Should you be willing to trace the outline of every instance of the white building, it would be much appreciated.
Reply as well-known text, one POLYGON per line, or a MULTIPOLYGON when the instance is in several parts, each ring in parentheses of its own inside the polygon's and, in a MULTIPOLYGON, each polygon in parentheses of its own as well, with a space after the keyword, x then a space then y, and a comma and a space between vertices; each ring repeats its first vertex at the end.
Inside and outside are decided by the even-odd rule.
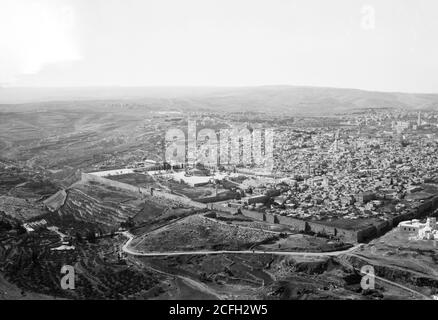
POLYGON ((393 125, 394 129, 395 127, 396 132, 400 134, 401 133, 410 127, 410 123, 407 121, 399 121, 394 124, 393 125))
POLYGON ((428 218, 426 223, 422 223, 418 220, 406 221, 399 223, 398 227, 400 231, 410 233, 415 233, 416 235, 414 238, 418 240, 438 240, 438 226, 436 218, 428 218))
POLYGON ((426 226, 420 229, 418 234, 418 238, 424 240, 438 240, 438 226, 436 220, 436 218, 428 218, 426 222, 426 226))

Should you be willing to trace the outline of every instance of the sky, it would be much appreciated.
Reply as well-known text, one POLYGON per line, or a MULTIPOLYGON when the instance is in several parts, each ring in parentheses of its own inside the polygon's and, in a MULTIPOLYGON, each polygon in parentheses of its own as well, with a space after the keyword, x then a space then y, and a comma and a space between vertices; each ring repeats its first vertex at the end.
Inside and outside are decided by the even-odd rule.
POLYGON ((295 85, 339 87, 383 91, 419 92, 438 92, 438 0, 384 0, 372 1, 350 0, 105 0, 0 0, 0 86, 84 87, 89 86, 228 86, 295 85))

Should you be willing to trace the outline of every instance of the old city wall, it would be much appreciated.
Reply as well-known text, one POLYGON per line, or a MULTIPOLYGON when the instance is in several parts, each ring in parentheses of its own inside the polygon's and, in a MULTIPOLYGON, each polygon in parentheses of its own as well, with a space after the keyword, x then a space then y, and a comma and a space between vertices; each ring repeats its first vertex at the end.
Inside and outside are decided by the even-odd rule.
POLYGON ((285 225, 291 227, 296 230, 301 231, 306 231, 336 236, 341 238, 347 241, 354 242, 358 241, 358 231, 346 230, 324 225, 313 222, 303 220, 290 217, 273 214, 265 214, 261 212, 249 210, 241 209, 241 213, 245 216, 261 221, 265 221, 269 223, 285 225))
POLYGON ((105 178, 101 176, 93 175, 95 174, 82 173, 81 176, 81 181, 84 182, 94 182, 102 184, 116 188, 129 191, 136 193, 139 193, 139 188, 132 185, 127 184, 113 180, 105 178))
POLYGON ((426 217, 426 216, 431 214, 434 210, 438 209, 438 196, 436 196, 426 201, 418 206, 418 208, 414 209, 403 215, 400 215, 395 217, 390 220, 389 221, 392 227, 396 226, 401 222, 406 220, 419 219, 426 217))
POLYGON ((370 236, 375 235, 375 231, 374 228, 369 228, 361 230, 350 230, 324 225, 316 222, 303 220, 295 218, 273 214, 264 214, 260 212, 248 210, 241 210, 241 213, 245 216, 261 221, 265 221, 269 223, 285 225, 299 231, 304 231, 318 233, 330 236, 338 237, 348 242, 361 242, 366 240, 370 236))
POLYGON ((269 223, 286 225, 300 231, 309 231, 337 237, 349 242, 364 242, 380 236, 384 234, 392 228, 398 225, 401 221, 423 217, 432 211, 438 208, 438 196, 426 201, 413 210, 406 214, 395 217, 387 221, 382 221, 381 223, 358 230, 351 230, 334 227, 311 221, 306 221, 286 216, 282 216, 274 214, 266 214, 262 212, 240 208, 224 206, 218 203, 202 203, 177 195, 155 190, 151 194, 151 190, 108 179, 98 176, 86 173, 82 173, 82 182, 92 181, 100 183, 124 190, 127 190, 142 195, 148 195, 181 203, 185 205, 197 208, 215 210, 232 214, 240 213, 245 216, 260 221, 265 221, 269 223))
POLYGON ((430 214, 438 208, 438 196, 436 196, 422 203, 416 208, 411 210, 403 215, 399 215, 388 220, 367 228, 363 229, 358 232, 358 241, 361 242, 369 240, 383 235, 390 230, 395 227, 401 222, 406 220, 419 219, 423 218, 430 214))
POLYGON ((91 174, 86 173, 82 173, 82 181, 87 182, 92 181, 135 193, 142 195, 151 195, 155 197, 169 200, 181 203, 185 205, 197 208, 206 208, 232 214, 235 214, 239 212, 245 216, 260 221, 265 221, 269 223, 286 225, 300 231, 312 231, 316 233, 321 233, 341 237, 348 241, 358 241, 357 232, 353 232, 348 230, 338 229, 332 227, 285 216, 266 214, 262 212, 240 208, 224 206, 218 203, 211 203, 205 204, 177 195, 155 190, 151 193, 149 189, 138 187, 91 174))
POLYGON ((159 198, 173 201, 197 208, 206 208, 206 205, 192 200, 187 198, 172 194, 164 192, 153 190, 153 192, 149 189, 138 187, 128 184, 98 176, 91 174, 86 173, 82 173, 81 180, 83 182, 88 182, 92 181, 109 186, 120 189, 129 191, 135 193, 139 195, 147 195, 159 198))
POLYGON ((249 217, 256 220, 262 221, 266 221, 266 219, 267 215, 262 212, 251 210, 244 209, 240 209, 241 213, 245 216, 249 217))
POLYGON ((201 198, 196 199, 197 202, 206 203, 218 202, 223 201, 229 200, 236 199, 236 197, 237 193, 233 193, 229 192, 225 194, 220 194, 218 195, 201 198))

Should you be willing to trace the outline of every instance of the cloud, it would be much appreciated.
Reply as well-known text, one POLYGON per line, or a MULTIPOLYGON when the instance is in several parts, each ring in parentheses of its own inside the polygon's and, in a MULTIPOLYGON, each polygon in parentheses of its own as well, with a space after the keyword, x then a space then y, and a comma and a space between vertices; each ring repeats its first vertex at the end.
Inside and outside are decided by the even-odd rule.
POLYGON ((73 6, 62 4, 57 1, 38 0, 34 1, 28 0, 0 0, 0 83, 7 84, 13 84, 22 75, 39 73, 47 64, 62 63, 81 59, 78 43, 75 36, 76 22, 75 12, 73 6))

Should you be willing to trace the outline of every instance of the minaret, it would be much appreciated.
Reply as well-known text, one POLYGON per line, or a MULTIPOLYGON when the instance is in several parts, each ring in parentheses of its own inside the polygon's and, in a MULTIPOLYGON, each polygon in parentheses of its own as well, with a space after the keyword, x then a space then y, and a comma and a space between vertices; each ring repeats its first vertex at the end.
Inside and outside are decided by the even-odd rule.
POLYGON ((339 133, 339 129, 338 129, 335 136, 334 149, 335 152, 339 151, 338 150, 338 145, 339 133))
POLYGON ((421 126, 421 111, 419 111, 418 114, 417 125, 418 127, 421 126))

